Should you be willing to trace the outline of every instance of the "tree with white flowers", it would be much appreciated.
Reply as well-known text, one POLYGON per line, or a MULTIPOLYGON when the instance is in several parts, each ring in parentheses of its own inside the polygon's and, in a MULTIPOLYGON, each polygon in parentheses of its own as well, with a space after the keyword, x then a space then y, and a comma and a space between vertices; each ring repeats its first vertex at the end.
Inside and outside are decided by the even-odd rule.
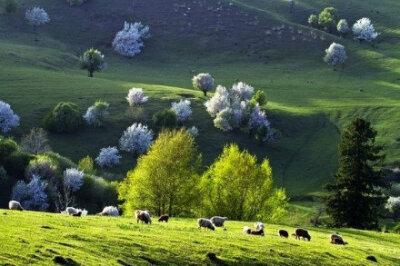
POLYGON ((19 117, 14 112, 11 108, 9 104, 0 100, 0 130, 2 133, 6 133, 10 131, 12 128, 20 126, 19 125, 19 117))
POLYGON ((216 117, 219 112, 226 108, 230 105, 230 97, 229 92, 226 87, 220 85, 218 86, 217 86, 215 94, 208 100, 207 100, 205 104, 207 112, 212 116, 210 117, 216 117))
POLYGON ((140 123, 135 123, 127 128, 124 132, 119 142, 121 150, 135 154, 140 155, 147 151, 147 150, 152 143, 153 139, 153 132, 147 126, 140 123))
POLYGON ((41 180, 40 176, 33 176, 29 183, 25 183, 24 181, 18 181, 13 188, 12 193, 12 199, 20 202, 24 209, 30 210, 34 210, 43 211, 47 210, 49 206, 48 201, 48 197, 45 191, 47 187, 47 182, 41 180))
POLYGON ((254 92, 254 88, 251 86, 243 82, 238 82, 232 86, 231 93, 231 97, 236 97, 239 101, 243 101, 250 100, 254 92))
POLYGON ((126 98, 130 106, 137 106, 142 104, 148 101, 149 96, 144 96, 144 93, 142 88, 131 88, 128 93, 128 95, 126 98))
POLYGON ((197 127, 196 126, 192 126, 192 127, 188 129, 188 133, 192 136, 195 137, 199 135, 199 131, 197 127))
POLYGON ((270 123, 267 118, 265 112, 261 109, 259 105, 256 105, 251 113, 248 124, 250 130, 254 130, 253 131, 263 127, 270 127, 270 123))
POLYGON ((346 19, 342 19, 338 22, 337 26, 337 30, 341 35, 345 36, 350 30, 349 26, 346 19))
POLYGON ((103 168, 103 167, 110 168, 120 163, 121 156, 119 154, 117 147, 107 147, 101 149, 99 154, 97 158, 95 160, 98 165, 103 168))
POLYGON ((109 115, 109 105, 107 102, 98 100, 92 106, 88 108, 84 116, 83 117, 86 122, 90 125, 97 126, 97 127, 102 126, 102 125, 104 121, 105 117, 109 115))
POLYGON ((187 120, 190 116, 192 114, 191 103, 189 100, 181 100, 178 102, 173 102, 172 105, 171 110, 175 113, 178 120, 181 123, 187 120))
POLYGON ((207 97, 207 92, 213 89, 214 85, 214 78, 208 73, 201 73, 193 77, 192 81, 193 83, 193 87, 203 92, 205 97, 206 95, 207 97))
POLYGON ((214 126, 219 129, 220 129, 225 132, 227 131, 231 131, 233 129, 232 124, 233 119, 234 121, 234 113, 232 108, 228 107, 226 107, 226 108, 219 112, 213 122, 214 122, 214 126))
POLYGON ((385 206, 385 207, 390 213, 394 219, 399 219, 400 217, 400 197, 389 197, 385 206))
POLYGON ((115 51, 124 56, 133 57, 141 52, 141 49, 144 47, 143 40, 149 37, 149 33, 150 29, 149 26, 145 26, 140 22, 131 23, 127 22, 124 22, 123 29, 117 33, 112 43, 112 45, 115 51))
POLYGON ((60 210, 64 209, 69 206, 73 205, 75 199, 74 194, 76 192, 82 187, 84 180, 83 181, 84 173, 84 172, 79 170, 75 168, 68 168, 63 172, 63 176, 62 189, 59 193, 58 196, 58 201, 56 204, 58 209, 60 210))
POLYGON ((369 18, 361 18, 363 19, 359 19, 353 26, 352 29, 353 33, 359 41, 365 41, 363 40, 370 42, 374 40, 378 37, 379 33, 376 32, 374 27, 369 18))
POLYGON ((43 8, 39 7, 33 7, 33 8, 26 10, 25 17, 29 24, 36 27, 37 26, 43 25, 48 23, 50 22, 50 18, 46 11, 43 8))
POLYGON ((332 43, 329 48, 325 50, 326 54, 323 60, 329 65, 333 67, 335 69, 336 66, 340 64, 344 64, 347 59, 347 56, 345 47, 343 45, 335 43, 332 43))

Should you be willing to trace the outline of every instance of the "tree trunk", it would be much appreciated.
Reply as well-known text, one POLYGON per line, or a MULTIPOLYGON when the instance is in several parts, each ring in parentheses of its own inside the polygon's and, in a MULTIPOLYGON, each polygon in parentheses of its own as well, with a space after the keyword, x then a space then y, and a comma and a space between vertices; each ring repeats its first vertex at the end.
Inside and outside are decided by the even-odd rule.
POLYGON ((206 98, 207 95, 207 91, 205 90, 203 90, 203 93, 206 98))

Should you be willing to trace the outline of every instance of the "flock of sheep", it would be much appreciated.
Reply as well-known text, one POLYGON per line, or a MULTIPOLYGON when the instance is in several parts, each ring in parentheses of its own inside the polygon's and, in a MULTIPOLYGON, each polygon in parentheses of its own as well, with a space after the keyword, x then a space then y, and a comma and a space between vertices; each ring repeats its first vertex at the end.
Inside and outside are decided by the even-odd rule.
MULTIPOLYGON (((214 231, 216 227, 222 227, 226 230, 224 223, 229 219, 226 217, 215 216, 210 219, 203 218, 197 219, 198 229, 204 228, 209 229, 214 231)), ((264 236, 264 224, 261 222, 256 222, 254 225, 255 229, 246 226, 242 229, 245 234, 252 235, 264 236)), ((135 215, 137 223, 142 222, 140 223, 151 224, 152 222, 151 215, 149 211, 145 210, 135 210, 135 215)), ((297 239, 302 239, 306 240, 311 241, 311 237, 308 231, 298 227, 292 235, 297 239)), ((87 211, 83 209, 84 210, 71 207, 67 207, 63 213, 73 216, 83 216, 87 215, 87 211)), ((98 215, 105 216, 119 216, 119 212, 117 208, 113 206, 109 206, 104 208, 102 212, 98 213, 98 215)), ((330 235, 330 239, 332 244, 343 245, 347 244, 339 233, 335 233, 330 235)), ((9 210, 18 210, 22 211, 23 209, 20 203, 13 200, 9 202, 9 210)), ((278 233, 280 237, 288 238, 289 234, 286 230, 280 229, 278 233)), ((158 220, 158 222, 169 222, 169 215, 161 215, 158 220)))

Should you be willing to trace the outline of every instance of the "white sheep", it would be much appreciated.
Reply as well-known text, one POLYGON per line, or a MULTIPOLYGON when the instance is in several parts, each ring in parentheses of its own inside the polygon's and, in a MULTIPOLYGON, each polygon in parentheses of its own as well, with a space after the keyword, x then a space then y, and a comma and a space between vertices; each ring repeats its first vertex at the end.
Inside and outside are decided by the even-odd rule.
POLYGON ((203 218, 201 218, 197 220, 198 225, 198 229, 201 229, 202 227, 207 228, 214 231, 215 229, 215 228, 211 221, 207 219, 203 218))
POLYGON ((86 216, 88 213, 89 212, 85 209, 81 210, 83 209, 79 209, 72 207, 67 207, 65 211, 62 212, 62 213, 74 216, 86 216))
POLYGON ((217 216, 213 216, 210 220, 214 225, 214 226, 219 227, 224 227, 224 222, 229 219, 226 217, 217 216))
POLYGON ((257 231, 264 230, 264 224, 261 222, 256 222, 254 225, 257 231))
POLYGON ((119 212, 117 208, 113 206, 107 206, 107 208, 106 206, 100 214, 99 212, 99 215, 106 216, 119 216, 119 212))
POLYGON ((9 209, 12 210, 17 210, 21 211, 24 210, 20 203, 20 202, 13 200, 12 199, 9 203, 9 209))
POLYGON ((143 224, 143 222, 147 224, 151 224, 152 222, 151 216, 149 211, 147 211, 138 210, 136 211, 135 212, 135 216, 138 224, 140 220, 143 224))

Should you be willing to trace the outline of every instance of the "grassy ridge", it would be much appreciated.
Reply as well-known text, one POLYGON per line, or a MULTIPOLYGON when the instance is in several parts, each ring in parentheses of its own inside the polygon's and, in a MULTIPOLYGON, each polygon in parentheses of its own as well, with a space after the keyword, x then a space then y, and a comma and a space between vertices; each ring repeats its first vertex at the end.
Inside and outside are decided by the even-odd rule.
POLYGON ((399 235, 347 229, 339 231, 350 245, 338 246, 329 244, 329 234, 336 231, 334 229, 310 228, 311 242, 299 241, 293 238, 283 239, 277 236, 277 230, 282 227, 292 233, 293 228, 281 225, 266 225, 266 236, 262 237, 242 235, 242 226, 252 226, 252 222, 227 222, 227 231, 218 228, 215 232, 198 230, 195 219, 184 219, 172 218, 168 224, 154 223, 150 226, 136 223, 132 217, 121 217, 115 218, 90 216, 78 218, 55 214, 1 210, 0 229, 0 263, 49 265, 57 255, 84 265, 111 265, 126 264, 142 265, 155 263, 160 264, 200 264, 211 263, 205 254, 213 251, 223 263, 232 264, 335 265, 340 261, 340 265, 374 265, 365 259, 370 255, 375 256, 381 265, 396 265, 400 259, 398 248, 400 241, 399 235))

